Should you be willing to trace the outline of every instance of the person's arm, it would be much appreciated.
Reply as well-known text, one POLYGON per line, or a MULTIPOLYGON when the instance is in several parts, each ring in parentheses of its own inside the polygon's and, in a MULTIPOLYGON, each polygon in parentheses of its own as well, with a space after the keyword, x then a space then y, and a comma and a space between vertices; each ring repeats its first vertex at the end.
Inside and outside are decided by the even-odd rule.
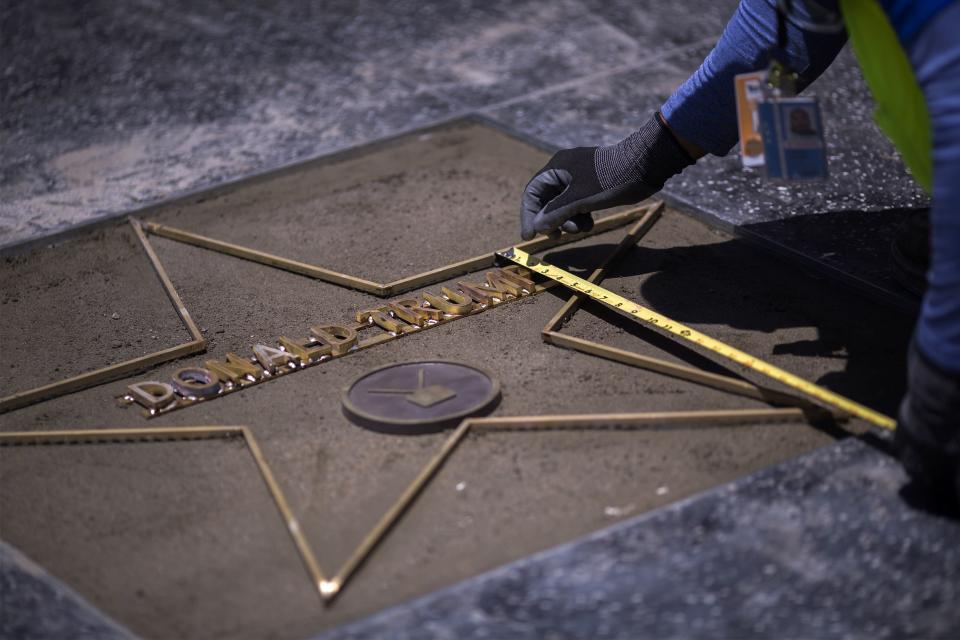
MULTIPOLYGON (((680 86, 642 128, 616 144, 603 147, 583 147, 559 151, 526 185, 521 206, 521 234, 524 239, 532 238, 536 233, 551 233, 560 228, 569 232, 585 231, 592 227, 590 212, 639 201, 659 191, 667 179, 680 172, 705 153, 724 156, 737 141, 736 109, 733 82, 734 75, 765 68, 769 62, 769 52, 776 46, 776 0, 742 0, 719 41, 697 71, 680 86)), ((845 34, 824 35, 802 31, 796 21, 810 21, 808 5, 801 0, 794 0, 785 55, 786 63, 800 74, 798 89, 804 88, 823 72, 841 49, 846 39, 845 34)), ((836 0, 822 0, 820 6, 837 12, 836 0)))
MULTIPOLYGON (((776 0, 742 0, 715 47, 694 74, 678 88, 662 106, 661 112, 674 134, 711 154, 721 156, 726 155, 737 141, 736 111, 734 76, 766 68, 770 61, 770 52, 777 44, 776 0)), ((796 23, 813 22, 808 4, 800 0, 794 0, 788 26, 785 60, 790 68, 799 73, 797 88, 801 92, 827 69, 846 42, 846 33, 818 34, 801 30, 796 23)), ((839 13, 836 0, 819 0, 819 7, 839 13)))

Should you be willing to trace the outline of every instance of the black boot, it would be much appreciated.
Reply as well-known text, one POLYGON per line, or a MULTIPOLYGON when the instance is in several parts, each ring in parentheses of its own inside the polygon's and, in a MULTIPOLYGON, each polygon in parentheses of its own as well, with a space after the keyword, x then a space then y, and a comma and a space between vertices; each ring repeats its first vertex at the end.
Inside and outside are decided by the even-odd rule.
POLYGON ((960 502, 960 374, 944 371, 930 361, 913 342, 908 359, 908 391, 901 404, 894 439, 900 460, 911 478, 927 493, 960 502))

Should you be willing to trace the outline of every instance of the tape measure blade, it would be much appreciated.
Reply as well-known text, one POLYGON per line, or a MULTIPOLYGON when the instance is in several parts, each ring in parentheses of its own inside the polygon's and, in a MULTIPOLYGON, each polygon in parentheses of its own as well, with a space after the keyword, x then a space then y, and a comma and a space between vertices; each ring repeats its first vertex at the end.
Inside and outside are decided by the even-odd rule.
POLYGON ((532 256, 516 247, 500 255, 596 301, 634 320, 661 329, 668 335, 693 343, 800 392, 812 399, 887 429, 895 429, 896 423, 891 418, 793 374, 647 308, 557 267, 532 256))

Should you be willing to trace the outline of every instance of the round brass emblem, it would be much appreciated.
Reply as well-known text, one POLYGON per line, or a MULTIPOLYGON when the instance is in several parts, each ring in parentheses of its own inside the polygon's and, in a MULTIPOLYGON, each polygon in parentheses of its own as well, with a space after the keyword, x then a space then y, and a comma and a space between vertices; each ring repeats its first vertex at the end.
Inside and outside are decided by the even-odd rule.
POLYGON ((458 425, 464 418, 489 413, 500 401, 500 384, 483 370, 465 364, 443 361, 424 361, 395 364, 378 368, 359 377, 344 391, 342 403, 345 415, 354 423, 373 430, 398 434, 416 434, 434 432, 458 425))

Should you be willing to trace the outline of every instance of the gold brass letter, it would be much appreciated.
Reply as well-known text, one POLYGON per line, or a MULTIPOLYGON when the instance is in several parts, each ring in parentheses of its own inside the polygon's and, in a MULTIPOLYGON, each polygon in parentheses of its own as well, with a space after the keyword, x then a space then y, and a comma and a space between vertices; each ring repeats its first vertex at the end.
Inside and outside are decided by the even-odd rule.
POLYGON ((422 307, 417 299, 403 299, 389 304, 389 308, 393 312, 395 316, 409 323, 422 327, 427 325, 429 320, 442 320, 443 312, 437 309, 422 307))
POLYGON ((154 381, 146 381, 127 385, 127 390, 136 402, 148 409, 158 409, 170 403, 174 397, 174 389, 170 384, 154 381))
POLYGON ((484 304, 493 304, 495 298, 503 301, 507 299, 507 295, 518 297, 522 296, 524 288, 529 292, 534 292, 535 283, 515 272, 499 269, 495 269, 484 274, 487 282, 479 284, 462 282, 457 283, 461 290, 477 302, 484 304))
POLYGON ((462 282, 458 282, 458 286, 462 292, 478 303, 489 305, 494 304, 494 298, 504 299, 504 294, 497 291, 484 284, 479 284, 462 282))
POLYGON ((299 359, 295 356, 289 353, 276 348, 261 344, 255 344, 252 349, 257 360, 265 370, 272 374, 276 373, 278 366, 290 363, 295 364, 299 364, 299 359))
POLYGON ((517 264, 511 264, 501 267, 500 266, 500 270, 526 279, 534 273, 530 270, 517 264))
POLYGON ((310 333, 322 344, 329 347, 334 356, 345 355, 357 342, 357 334, 355 330, 351 328, 338 325, 317 325, 309 328, 310 333))
POLYGON ((489 285, 500 290, 504 290, 517 297, 522 296, 525 289, 528 293, 534 292, 535 283, 527 278, 503 269, 495 269, 486 273, 486 278, 489 285))
POLYGON ((252 363, 247 359, 239 356, 232 352, 228 352, 225 357, 225 362, 214 360, 207 360, 205 363, 206 368, 214 373, 222 380, 228 380, 235 384, 239 384, 242 379, 248 376, 255 380, 261 380, 263 373, 263 369, 252 363))
POLYGON ((313 339, 293 340, 281 335, 278 340, 279 344, 288 352, 299 358, 301 362, 306 363, 319 358, 330 353, 331 349, 328 345, 321 344, 317 345, 313 339))
POLYGON ((221 386, 218 376, 208 369, 197 367, 188 367, 177 370, 172 376, 173 386, 179 394, 185 397, 206 398, 215 396, 219 393, 221 386))
POLYGON ((407 333, 413 330, 413 327, 393 318, 382 309, 374 309, 368 310, 358 311, 356 315, 357 322, 371 322, 390 332, 397 334, 407 333))
POLYGON ((462 293, 443 287, 441 290, 443 297, 439 297, 426 292, 422 294, 424 299, 433 307, 451 315, 465 315, 474 310, 474 302, 467 296, 462 293))

